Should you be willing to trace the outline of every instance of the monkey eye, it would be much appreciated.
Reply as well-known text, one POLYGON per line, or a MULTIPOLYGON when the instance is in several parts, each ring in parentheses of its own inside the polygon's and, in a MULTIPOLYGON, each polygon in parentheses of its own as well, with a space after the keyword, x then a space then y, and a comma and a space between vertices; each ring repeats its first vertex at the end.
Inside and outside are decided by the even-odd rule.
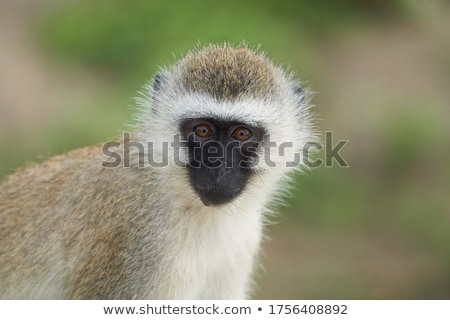
POLYGON ((241 141, 245 141, 252 137, 252 132, 248 129, 244 127, 237 127, 232 133, 232 137, 237 140, 241 141))
POLYGON ((200 137, 204 138, 208 137, 212 135, 212 131, 211 127, 207 124, 199 124, 201 125, 197 125, 194 129, 195 134, 200 137))

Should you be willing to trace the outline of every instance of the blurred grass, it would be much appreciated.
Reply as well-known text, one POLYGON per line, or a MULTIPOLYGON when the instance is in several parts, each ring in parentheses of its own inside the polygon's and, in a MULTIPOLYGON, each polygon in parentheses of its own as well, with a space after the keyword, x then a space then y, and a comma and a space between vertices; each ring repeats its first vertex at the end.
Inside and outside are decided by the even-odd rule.
MULTIPOLYGON (((342 154, 351 168, 321 167, 295 178, 293 191, 283 212, 282 224, 271 227, 274 242, 268 245, 267 263, 271 277, 261 277, 262 298, 320 298, 324 299, 389 298, 450 298, 450 164, 449 134, 442 119, 446 115, 430 112, 441 108, 440 102, 422 103, 405 97, 403 106, 388 106, 392 111, 376 126, 376 133, 362 145, 375 142, 382 147, 370 160, 366 155, 344 148, 342 154)), ((0 177, 27 160, 31 161, 117 136, 130 120, 132 102, 129 98, 156 72, 158 66, 169 64, 189 50, 197 43, 224 42, 240 43, 243 39, 254 46, 260 45, 276 61, 285 62, 319 92, 327 71, 322 70, 322 53, 358 31, 383 25, 406 23, 420 16, 425 6, 408 0, 388 1, 360 0, 334 1, 229 1, 225 2, 191 1, 95 1, 79 0, 56 3, 35 17, 34 39, 52 60, 59 61, 71 70, 90 70, 103 84, 95 99, 86 103, 68 102, 76 111, 41 129, 33 143, 27 143, 27 137, 11 140, 5 134, 0 135, 2 154, 0 161, 0 177)), ((323 92, 317 112, 326 114, 335 102, 323 92)), ((448 70, 450 56, 443 52, 441 68, 448 70)), ((332 119, 325 119, 325 126, 340 131, 332 119)), ((355 135, 347 137, 355 146, 361 138, 355 135)), ((348 115, 347 126, 359 121, 348 115)))
MULTIPOLYGON (((374 15, 363 2, 353 1, 330 2, 320 1, 287 1, 279 3, 253 0, 244 2, 235 0, 225 2, 191 1, 133 1, 132 5, 118 0, 108 1, 104 0, 94 2, 74 1, 49 15, 41 21, 40 38, 54 52, 80 63, 128 77, 148 76, 148 70, 154 71, 155 65, 168 62, 168 52, 175 52, 178 56, 188 50, 197 42, 203 43, 228 41, 234 43, 240 43, 243 39, 252 44, 264 43, 264 49, 274 54, 296 55, 300 41, 302 47, 316 41, 333 30, 338 31, 340 27, 348 26, 374 15)), ((285 61, 296 61, 294 58, 285 61)))

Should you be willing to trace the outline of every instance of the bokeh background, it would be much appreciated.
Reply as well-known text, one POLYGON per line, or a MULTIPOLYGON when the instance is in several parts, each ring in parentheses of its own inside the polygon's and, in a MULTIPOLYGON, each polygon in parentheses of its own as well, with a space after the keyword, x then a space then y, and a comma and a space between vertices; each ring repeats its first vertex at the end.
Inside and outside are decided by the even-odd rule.
POLYGON ((316 92, 313 101, 320 131, 332 131, 334 140, 350 140, 341 152, 350 167, 320 167, 296 178, 294 190, 276 223, 268 228, 271 240, 266 242, 254 297, 260 299, 450 299, 450 2, 443 0, 417 1, 413 0, 273 1, 265 0, 231 1, 73 0, 0 0, 0 177, 9 174, 17 168, 75 148, 102 142, 120 135, 130 122, 134 104, 132 97, 157 70, 158 66, 168 65, 198 44, 227 41, 238 43, 243 40, 268 52, 270 57, 295 71, 299 77, 316 92))

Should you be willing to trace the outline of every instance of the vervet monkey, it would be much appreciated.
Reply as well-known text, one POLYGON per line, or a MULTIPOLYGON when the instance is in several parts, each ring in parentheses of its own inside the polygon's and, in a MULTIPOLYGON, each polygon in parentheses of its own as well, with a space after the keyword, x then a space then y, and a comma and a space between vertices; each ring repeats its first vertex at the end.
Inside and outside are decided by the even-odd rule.
POLYGON ((263 54, 244 45, 236 46, 221 44, 197 48, 169 68, 162 69, 148 86, 139 102, 141 110, 128 140, 80 149, 22 169, 6 178, 0 187, 0 296, 9 299, 35 298, 42 299, 241 299, 249 297, 252 287, 251 277, 260 249, 265 216, 270 210, 270 205, 284 190, 288 174, 302 167, 302 146, 315 139, 307 92, 287 73, 263 54), (160 166, 150 165, 155 162, 165 158, 168 162, 160 166))

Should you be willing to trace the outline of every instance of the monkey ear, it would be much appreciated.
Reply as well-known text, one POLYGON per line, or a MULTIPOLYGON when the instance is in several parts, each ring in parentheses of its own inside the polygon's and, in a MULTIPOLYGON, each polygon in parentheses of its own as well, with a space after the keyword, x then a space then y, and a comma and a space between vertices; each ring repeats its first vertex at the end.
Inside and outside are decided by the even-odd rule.
POLYGON ((159 102, 158 96, 163 87, 165 82, 165 78, 161 73, 157 73, 154 78, 153 80, 151 94, 152 106, 152 110, 156 112, 157 110, 158 100, 159 102))
POLYGON ((163 82, 163 77, 161 73, 157 73, 154 78, 153 85, 153 90, 156 92, 160 90, 162 86, 163 82))
POLYGON ((305 100, 305 95, 306 95, 305 91, 298 85, 299 84, 293 83, 292 88, 293 92, 297 98, 300 104, 303 104, 305 100))

